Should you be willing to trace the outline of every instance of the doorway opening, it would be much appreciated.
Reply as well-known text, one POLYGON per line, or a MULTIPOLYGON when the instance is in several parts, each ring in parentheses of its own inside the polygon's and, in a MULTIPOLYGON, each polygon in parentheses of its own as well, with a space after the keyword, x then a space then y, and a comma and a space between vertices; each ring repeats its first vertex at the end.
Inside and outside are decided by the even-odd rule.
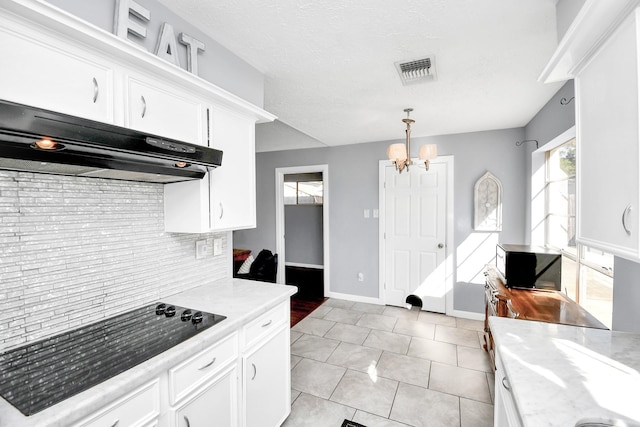
POLYGON ((278 272, 278 283, 295 285, 299 288, 297 298, 323 301, 329 289, 329 203, 328 164, 307 166, 280 168, 276 168, 276 250, 279 255, 278 272))

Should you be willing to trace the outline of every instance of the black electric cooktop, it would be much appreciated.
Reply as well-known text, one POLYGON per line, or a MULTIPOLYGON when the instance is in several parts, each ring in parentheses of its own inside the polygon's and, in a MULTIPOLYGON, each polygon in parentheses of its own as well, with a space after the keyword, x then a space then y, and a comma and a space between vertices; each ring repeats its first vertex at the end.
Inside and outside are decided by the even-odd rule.
POLYGON ((227 317, 161 303, 156 303, 49 338, 0 354, 0 395, 25 415, 31 415, 83 391, 147 360, 201 332, 227 317))

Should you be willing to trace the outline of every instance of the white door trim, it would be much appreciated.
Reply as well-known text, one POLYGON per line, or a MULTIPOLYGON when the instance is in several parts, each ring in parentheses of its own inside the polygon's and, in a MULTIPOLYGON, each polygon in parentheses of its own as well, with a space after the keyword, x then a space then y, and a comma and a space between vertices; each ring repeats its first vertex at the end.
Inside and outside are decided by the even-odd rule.
POLYGON ((328 164, 323 165, 315 165, 279 168, 275 168, 276 194, 276 251, 279 259, 277 273, 277 282, 281 284, 285 283, 285 238, 284 194, 283 190, 284 184, 284 175, 291 174, 321 172, 323 181, 323 241, 324 295, 328 296, 330 285, 329 231, 329 185, 328 164))
MULTIPOLYGON (((447 165, 447 182, 446 195, 447 199, 446 208, 446 217, 445 258, 445 266, 446 314, 451 316, 454 311, 453 297, 454 247, 453 235, 454 229, 454 155, 448 155, 444 156, 439 156, 430 163, 439 163, 447 165)), ((385 187, 385 168, 390 164, 389 160, 380 160, 379 163, 379 299, 382 304, 386 304, 385 297, 385 277, 386 273, 385 268, 385 220, 386 214, 385 187)), ((412 159, 415 163, 419 163, 420 159, 412 159)))

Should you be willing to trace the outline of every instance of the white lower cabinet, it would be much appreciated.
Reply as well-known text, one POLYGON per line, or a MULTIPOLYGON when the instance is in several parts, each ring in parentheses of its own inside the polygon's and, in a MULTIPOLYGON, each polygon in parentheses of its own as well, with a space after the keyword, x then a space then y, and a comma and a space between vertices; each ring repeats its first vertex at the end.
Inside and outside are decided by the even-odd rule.
POLYGON ((495 391, 494 412, 494 427, 521 427, 522 423, 513 397, 511 387, 499 357, 499 351, 496 351, 495 391))
POLYGON ((290 380, 289 371, 290 367, 288 351, 289 347, 289 332, 288 327, 281 327, 275 335, 243 357, 244 377, 243 389, 244 393, 244 405, 245 427, 276 427, 282 424, 290 412, 290 380))
POLYGON ((243 412, 244 422, 243 427, 276 427, 281 425, 290 413, 291 404, 290 383, 290 348, 289 305, 288 301, 270 310, 244 327, 245 349, 242 356, 243 374, 243 412))
POLYGON ((211 426, 232 427, 238 426, 238 414, 237 365, 233 364, 203 386, 173 412, 171 426, 176 427, 207 427, 211 426))

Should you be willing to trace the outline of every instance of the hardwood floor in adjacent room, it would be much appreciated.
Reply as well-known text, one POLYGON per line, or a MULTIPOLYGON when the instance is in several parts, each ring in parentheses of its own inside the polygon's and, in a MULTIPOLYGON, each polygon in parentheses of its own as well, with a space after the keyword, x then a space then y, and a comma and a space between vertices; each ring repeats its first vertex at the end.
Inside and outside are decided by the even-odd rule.
POLYGON ((291 319, 290 326, 293 327, 299 322, 306 317, 317 308, 325 302, 329 298, 306 298, 295 295, 291 297, 291 319))

